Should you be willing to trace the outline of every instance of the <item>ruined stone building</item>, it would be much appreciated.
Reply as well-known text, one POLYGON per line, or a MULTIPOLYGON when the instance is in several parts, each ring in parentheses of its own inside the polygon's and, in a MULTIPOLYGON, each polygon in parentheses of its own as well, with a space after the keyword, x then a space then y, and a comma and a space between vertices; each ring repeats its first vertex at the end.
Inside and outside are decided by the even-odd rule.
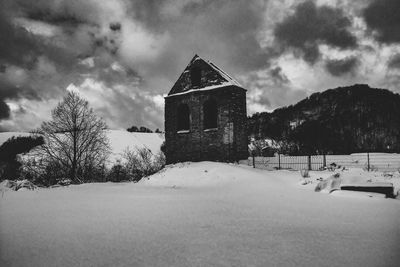
POLYGON ((165 98, 165 122, 166 156, 168 164, 177 162, 210 160, 215 161, 233 161, 248 158, 246 124, 247 117, 246 110, 246 91, 238 82, 212 63, 204 60, 196 55, 190 62, 165 98))

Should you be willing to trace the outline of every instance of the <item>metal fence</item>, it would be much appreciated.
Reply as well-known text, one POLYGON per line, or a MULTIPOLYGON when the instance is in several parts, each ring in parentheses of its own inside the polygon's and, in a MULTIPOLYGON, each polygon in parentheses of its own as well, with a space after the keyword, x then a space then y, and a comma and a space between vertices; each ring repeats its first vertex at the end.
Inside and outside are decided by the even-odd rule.
POLYGON ((334 165, 349 168, 361 168, 370 171, 376 170, 383 171, 396 171, 400 170, 400 154, 378 153, 357 153, 349 155, 322 155, 300 156, 293 156, 277 155, 273 157, 251 157, 242 163, 247 164, 256 168, 269 169, 288 169, 299 170, 303 169, 314 170, 321 170, 334 165))

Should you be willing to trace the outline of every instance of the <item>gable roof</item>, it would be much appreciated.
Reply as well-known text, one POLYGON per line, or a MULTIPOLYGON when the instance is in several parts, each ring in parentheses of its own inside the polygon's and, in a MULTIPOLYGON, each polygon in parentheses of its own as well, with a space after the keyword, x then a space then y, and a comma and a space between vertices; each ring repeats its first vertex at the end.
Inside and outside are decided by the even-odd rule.
POLYGON ((221 69, 211 62, 203 59, 197 55, 195 55, 185 69, 173 86, 169 93, 167 97, 185 94, 196 91, 200 91, 211 90, 220 88, 228 86, 233 86, 238 87, 245 90, 237 81, 221 69), (191 71, 194 69, 201 69, 201 80, 200 85, 193 85, 191 79, 191 71))

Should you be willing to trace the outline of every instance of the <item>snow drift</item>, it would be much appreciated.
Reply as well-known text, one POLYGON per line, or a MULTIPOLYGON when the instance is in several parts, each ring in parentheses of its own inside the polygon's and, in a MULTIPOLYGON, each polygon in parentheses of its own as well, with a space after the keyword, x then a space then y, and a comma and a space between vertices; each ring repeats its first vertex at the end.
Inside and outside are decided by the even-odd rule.
MULTIPOLYGON (((327 194, 318 194, 313 191, 313 184, 301 186, 299 172, 287 171, 267 171, 239 165, 208 162, 171 164, 162 172, 138 183, 97 183, 21 192, 6 192, 0 202, 0 266, 7 266, 398 266, 400 261, 400 202, 392 199, 340 198, 327 194)), ((320 173, 312 172, 310 177, 317 177, 320 173)), ((333 174, 326 171, 325 176, 333 174)))

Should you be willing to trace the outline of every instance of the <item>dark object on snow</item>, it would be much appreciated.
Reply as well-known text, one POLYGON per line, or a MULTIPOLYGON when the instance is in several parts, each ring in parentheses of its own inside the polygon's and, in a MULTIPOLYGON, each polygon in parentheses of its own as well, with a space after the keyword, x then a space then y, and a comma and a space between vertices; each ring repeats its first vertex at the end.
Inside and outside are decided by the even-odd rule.
POLYGON ((325 179, 320 178, 320 182, 317 185, 315 189, 315 192, 323 192, 330 193, 334 191, 339 189, 341 184, 342 180, 339 173, 335 173, 335 174, 331 176, 324 180, 325 179))
POLYGON ((382 182, 378 182, 376 183, 356 184, 345 184, 341 185, 341 190, 357 191, 368 192, 379 193, 384 194, 388 198, 394 198, 394 191, 393 184, 391 183, 382 182))

